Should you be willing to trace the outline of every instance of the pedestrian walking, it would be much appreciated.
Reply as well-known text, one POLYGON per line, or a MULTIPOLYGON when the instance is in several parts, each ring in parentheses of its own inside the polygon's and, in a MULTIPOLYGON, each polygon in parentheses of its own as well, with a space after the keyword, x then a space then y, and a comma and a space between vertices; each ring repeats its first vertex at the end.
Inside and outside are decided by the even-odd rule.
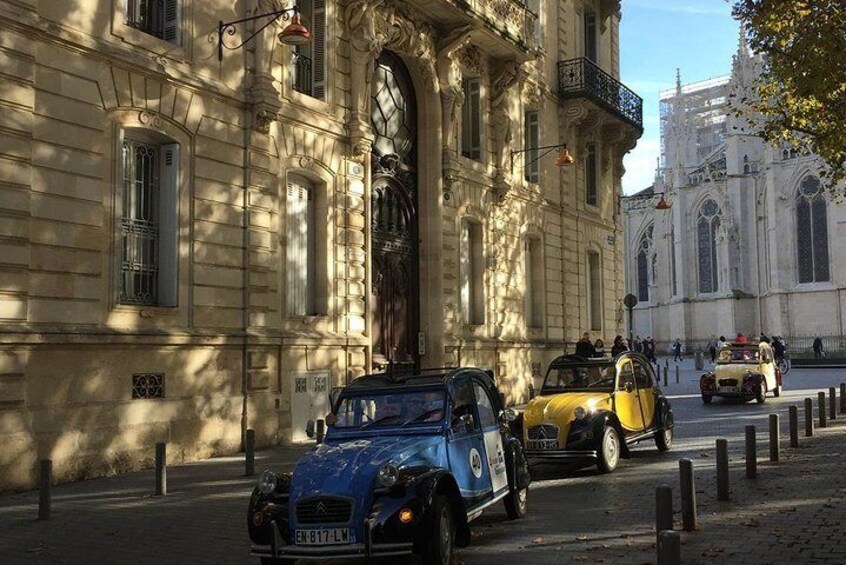
POLYGON ((596 357, 605 357, 605 350, 604 343, 602 339, 597 339, 594 344, 594 350, 595 348, 594 355, 596 357))
POLYGON ((712 334, 709 342, 708 349, 712 363, 716 362, 716 358, 718 347, 718 343, 716 339, 715 335, 712 334))
POLYGON ((586 359, 594 357, 596 353, 594 345, 591 341, 589 332, 584 332, 582 337, 576 344, 575 355, 579 356, 586 359))
POLYGON ((644 352, 643 343, 639 335, 636 335, 634 341, 633 347, 634 351, 638 353, 642 353, 644 352))
POLYGON ((622 335, 617 335, 614 340, 612 346, 611 353, 612 357, 615 357, 621 353, 625 352, 628 348, 624 342, 622 335))
POLYGON ((818 335, 813 341, 812 347, 814 352, 814 356, 816 359, 825 358, 825 352, 823 348, 823 343, 820 337, 818 335))
POLYGON ((674 362, 682 361, 682 345, 679 339, 680 338, 676 338, 673 344, 674 358, 674 362))

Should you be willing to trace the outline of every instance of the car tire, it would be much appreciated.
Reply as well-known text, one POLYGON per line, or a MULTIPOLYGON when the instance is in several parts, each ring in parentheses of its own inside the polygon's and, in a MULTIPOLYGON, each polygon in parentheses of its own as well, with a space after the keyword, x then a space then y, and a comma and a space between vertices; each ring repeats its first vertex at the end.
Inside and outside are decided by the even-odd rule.
POLYGON ((260 560, 261 565, 293 565, 298 561, 295 559, 279 558, 261 557, 260 560))
POLYGON ((597 466, 601 473, 610 473, 614 471, 619 463, 621 450, 620 437, 617 431, 614 427, 609 425, 605 427, 599 447, 597 466))
POLYGON ((431 508, 431 518, 425 544, 422 550, 423 563, 427 565, 449 565, 453 557, 456 528, 453 510, 448 498, 443 495, 436 495, 431 508))
POLYGON ((657 431, 654 437, 656 445, 659 451, 665 452, 669 450, 672 446, 674 431, 673 433, 674 428, 665 428, 657 431))
POLYGON ((527 487, 515 492, 511 490, 504 500, 504 505, 506 510, 507 516, 509 520, 515 520, 526 516, 528 508, 528 487, 527 487))
POLYGON ((773 394, 776 398, 780 397, 781 389, 781 387, 780 386, 776 386, 773 391, 773 394))
POLYGON ((703 393, 702 398, 702 400, 704 404, 709 404, 712 402, 713 396, 711 395, 704 395, 703 393))
POLYGON ((758 404, 763 404, 765 401, 767 392, 765 384, 760 384, 756 390, 755 399, 758 404))

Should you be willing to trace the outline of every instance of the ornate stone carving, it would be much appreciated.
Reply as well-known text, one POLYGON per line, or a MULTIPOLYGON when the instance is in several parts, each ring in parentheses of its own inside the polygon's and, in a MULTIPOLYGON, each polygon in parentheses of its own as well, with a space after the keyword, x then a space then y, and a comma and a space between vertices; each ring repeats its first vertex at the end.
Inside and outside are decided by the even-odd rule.
POLYGON ((524 74, 522 64, 515 61, 508 61, 498 68, 491 81, 491 92, 490 105, 491 123, 493 134, 493 149, 495 156, 495 164, 504 178, 509 145, 512 138, 510 108, 510 94, 513 86, 520 81, 524 74))
POLYGON ((269 132, 270 124, 275 120, 276 114, 264 108, 259 108, 254 114, 252 127, 256 132, 268 134, 269 132))
POLYGON ((536 83, 531 81, 523 81, 522 86, 522 97, 525 109, 536 110, 540 110, 543 102, 542 94, 540 86, 536 83))
POLYGON ((161 128, 162 122, 162 118, 160 114, 148 110, 144 110, 139 113, 139 120, 143 125, 154 128, 161 128))
POLYGON ((481 75, 484 71, 485 67, 481 51, 473 45, 468 45, 459 51, 458 55, 460 65, 469 73, 477 75, 481 75))
POLYGON ((459 121, 464 100, 464 95, 462 87, 462 74, 457 53, 468 44, 478 27, 474 25, 467 25, 455 29, 442 39, 439 45, 437 57, 437 70, 443 107, 442 116, 445 147, 449 149, 453 148, 456 138, 455 126, 459 121))

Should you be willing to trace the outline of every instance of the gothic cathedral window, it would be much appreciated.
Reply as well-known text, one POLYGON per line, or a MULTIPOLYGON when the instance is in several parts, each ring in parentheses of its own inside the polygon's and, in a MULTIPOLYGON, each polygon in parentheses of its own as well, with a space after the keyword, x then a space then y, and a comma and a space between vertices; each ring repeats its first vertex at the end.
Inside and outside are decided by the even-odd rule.
POLYGON ((721 212, 718 204, 713 199, 708 199, 700 206, 697 222, 697 240, 698 272, 699 292, 705 294, 719 291, 718 278, 719 272, 717 246, 717 235, 721 222, 721 212))
POLYGON ((821 188, 821 184, 818 178, 813 176, 808 176, 801 182, 796 199, 796 224, 798 283, 828 282, 830 278, 827 215, 827 204, 821 188))

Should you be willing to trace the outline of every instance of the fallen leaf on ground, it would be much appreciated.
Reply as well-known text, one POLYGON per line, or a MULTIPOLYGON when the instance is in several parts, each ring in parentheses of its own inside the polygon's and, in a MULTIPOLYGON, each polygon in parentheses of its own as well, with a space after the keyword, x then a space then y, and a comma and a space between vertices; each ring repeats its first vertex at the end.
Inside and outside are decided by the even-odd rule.
POLYGON ((543 543, 544 539, 545 538, 540 537, 532 539, 532 543, 534 544, 538 544, 543 543))

